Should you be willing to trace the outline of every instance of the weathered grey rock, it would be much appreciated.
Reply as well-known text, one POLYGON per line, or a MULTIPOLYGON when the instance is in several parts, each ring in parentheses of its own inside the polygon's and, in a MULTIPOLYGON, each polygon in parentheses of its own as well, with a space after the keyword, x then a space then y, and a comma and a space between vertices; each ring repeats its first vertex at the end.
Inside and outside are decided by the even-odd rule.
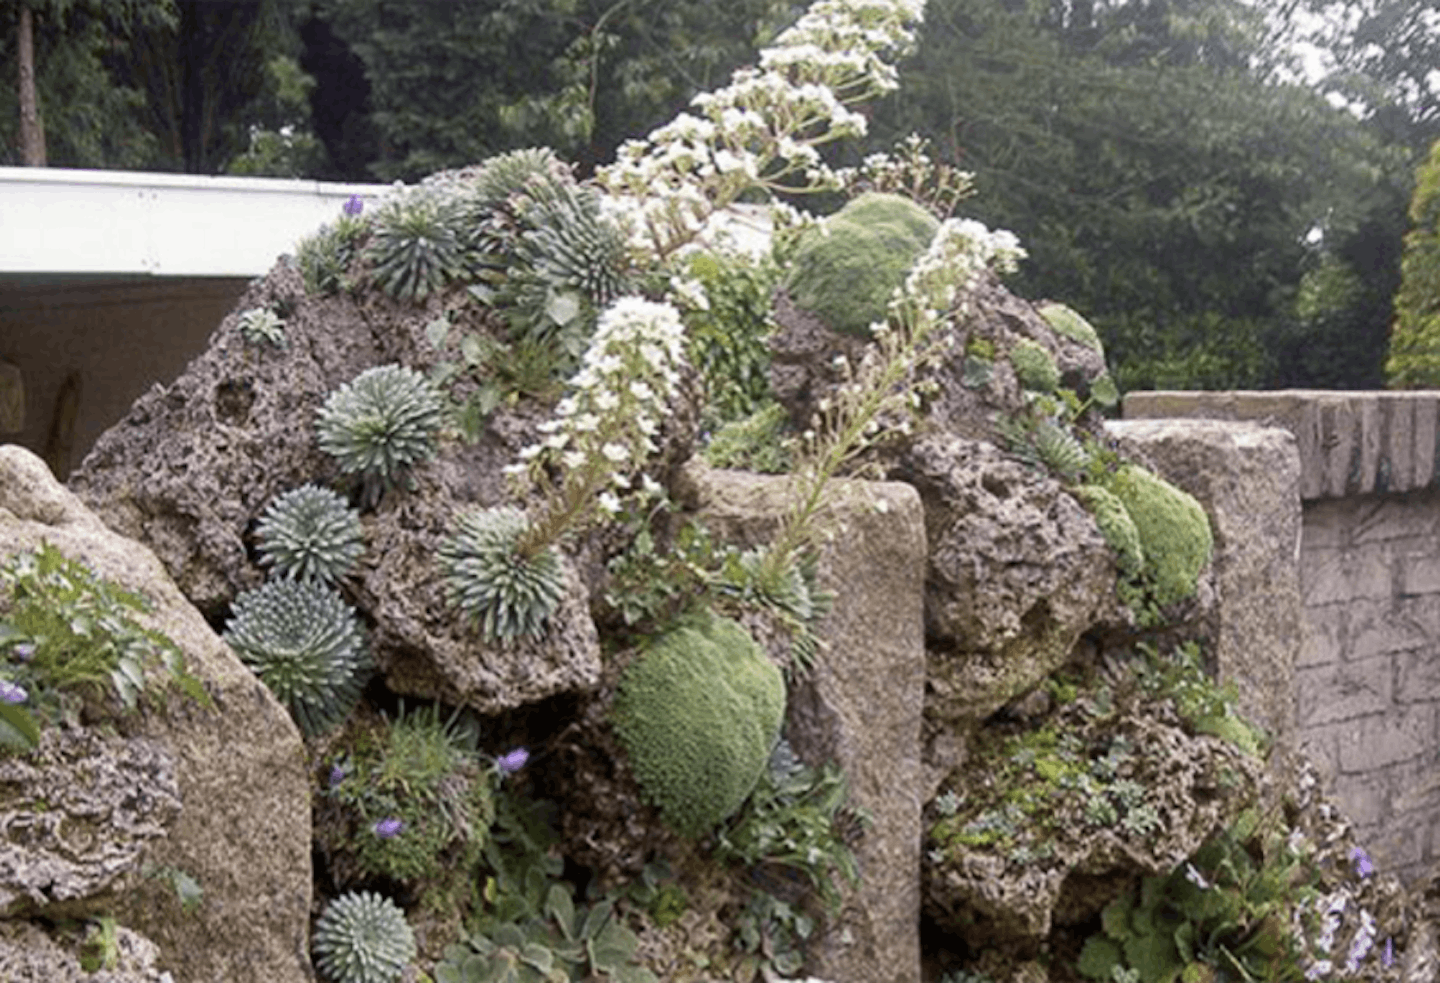
POLYGON ((33 754, 0 756, 0 914, 42 910, 49 916, 96 914, 107 901, 107 893, 135 885, 148 844, 165 836, 182 809, 173 755, 157 742, 144 738, 102 737, 89 731, 49 729, 43 732, 41 745, 33 754))
MULTIPOLYGON (((1031 303, 1012 295, 993 274, 983 275, 963 302, 965 306, 941 339, 949 349, 938 365, 922 369, 920 379, 927 384, 926 418, 935 428, 959 436, 999 443, 998 417, 1020 413, 1024 405, 1023 393, 1006 355, 1021 338, 1035 342, 1050 352, 1060 373, 1061 384, 1086 397, 1091 383, 1105 372, 1104 353, 1054 331, 1031 303), (978 376, 966 369, 971 350, 991 353, 989 368, 978 376)), ((866 341, 833 332, 811 313, 797 308, 783 291, 776 296, 775 315, 779 329, 771 336, 771 388, 798 427, 809 426, 818 404, 845 380, 845 370, 834 358, 843 354, 850 366, 857 366, 866 341)))
POLYGON ((91 972, 82 969, 79 954, 81 939, 71 940, 63 944, 36 924, 21 920, 0 922, 0 978, 10 983, 173 983, 173 975, 156 967, 159 951, 153 942, 122 925, 116 927, 113 951, 114 965, 91 972))
MULTIPOLYGON (((425 339, 425 326, 445 312, 475 330, 495 327, 461 289, 419 305, 395 303, 382 296, 307 296, 299 274, 283 263, 253 285, 180 378, 139 398, 127 418, 105 433, 71 478, 72 487, 111 527, 152 547, 187 597, 213 619, 221 618, 236 594, 262 582, 265 570, 255 562, 254 526, 274 497, 310 480, 343 490, 349 487, 335 463, 316 446, 316 415, 331 391, 370 367, 397 362, 427 373, 443 357, 425 339), (286 347, 246 344, 238 329, 238 312, 260 305, 286 311, 286 347)), ((485 644, 446 601, 436 558, 459 510, 513 501, 502 471, 536 435, 535 425, 549 415, 550 406, 526 400, 497 412, 474 445, 446 437, 437 458, 413 470, 414 489, 394 491, 362 519, 367 548, 350 594, 375 626, 370 641, 375 663, 393 689, 406 694, 440 698, 489 713, 596 685, 600 667, 598 643, 578 583, 543 641, 506 646, 485 644)), ((687 453, 695 430, 696 408, 688 402, 668 419, 660 472, 687 453)))
POLYGON ((1207 513, 1216 542, 1212 570, 1216 601, 1201 627, 1212 642, 1208 654, 1222 681, 1236 683, 1243 713, 1275 738, 1277 775, 1293 767, 1296 750, 1295 666, 1300 650, 1302 626, 1299 561, 1301 527, 1300 464, 1295 438, 1285 430, 1251 423, 1196 420, 1136 420, 1107 424, 1123 451, 1134 449, 1144 454, 1163 477, 1197 498, 1207 513))
POLYGON ((98 575, 148 597, 154 607, 146 622, 172 639, 185 655, 187 667, 212 696, 214 707, 204 707, 176 694, 164 704, 120 719, 127 735, 161 745, 173 757, 183 811, 165 839, 154 842, 146 852, 144 865, 183 871, 195 879, 204 893, 198 909, 185 913, 165 878, 145 878, 109 907, 119 923, 136 929, 161 947, 163 963, 181 983, 304 983, 310 979, 307 941, 311 894, 309 785, 298 731, 288 715, 258 679, 246 669, 182 595, 152 551, 107 529, 75 496, 54 480, 41 460, 20 447, 0 447, 0 556, 38 547, 43 541, 90 566, 98 575))
MULTIPOLYGON (((1138 783, 1144 790, 1143 807, 1154 809, 1158 822, 1147 832, 1127 829, 1120 820, 1105 827, 1082 817, 1090 797, 1053 788, 1040 794, 1050 856, 1018 860, 1008 849, 951 842, 925 859, 925 905, 938 924, 962 936, 973 949, 1004 948, 1021 957, 1033 957, 1056 920, 1076 924, 1098 913, 1135 875, 1168 873, 1256 799, 1262 784, 1260 763, 1223 739, 1188 734, 1168 703, 1147 701, 1103 723, 1071 705, 1054 724, 1057 731, 1080 738, 1086 748, 1113 747, 1115 738, 1123 736, 1131 750, 1115 777, 1138 783)), ((956 789, 988 789, 998 777, 973 766, 952 777, 956 789)))
POLYGON ((982 442, 938 433, 920 437, 892 468, 892 475, 916 487, 924 504, 929 555, 925 587, 925 622, 930 646, 926 714, 942 721, 971 722, 987 716, 1062 665, 1080 635, 1115 610, 1115 559, 1089 514, 1056 480, 982 442))
MULTIPOLYGON (((819 557, 818 579, 822 588, 837 592, 834 608, 816 627, 824 645, 813 672, 791 688, 786 732, 800 757, 813 764, 837 761, 849 780, 852 803, 868 811, 875 822, 856 850, 862 874, 860 886, 845 894, 844 907, 819 944, 810 973, 825 979, 904 983, 919 979, 918 884, 922 782, 919 744, 925 668, 920 593, 926 541, 920 505, 914 490, 895 482, 836 481, 828 491, 820 522, 829 535, 819 557)), ((684 472, 680 497, 724 541, 749 546, 769 541, 788 505, 789 480, 708 469, 695 463, 684 472)))

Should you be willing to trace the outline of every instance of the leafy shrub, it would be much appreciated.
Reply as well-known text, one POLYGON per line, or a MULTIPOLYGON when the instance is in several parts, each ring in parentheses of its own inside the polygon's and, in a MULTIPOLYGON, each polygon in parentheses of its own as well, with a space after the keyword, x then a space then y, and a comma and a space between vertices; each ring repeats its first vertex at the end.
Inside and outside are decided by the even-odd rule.
POLYGON ((698 838, 737 810, 755 786, 765 768, 783 718, 785 699, 784 677, 736 622, 706 614, 694 622, 659 636, 622 677, 611 718, 646 796, 659 807, 666 823, 681 835, 698 838))
POLYGON ((837 875, 853 885, 859 881, 859 870, 844 831, 844 820, 856 814, 846 811, 847 784, 842 772, 832 764, 815 770, 796 759, 787 741, 780 740, 758 784, 733 821, 720 828, 715 856, 750 867, 762 864, 788 868, 803 874, 834 912, 840 903, 837 875))
POLYGON ((752 417, 768 407, 770 352, 767 338, 775 326, 772 315, 774 294, 782 272, 772 258, 756 259, 741 253, 704 252, 691 257, 687 273, 703 292, 703 304, 685 312, 688 357, 704 378, 706 390, 705 421, 711 426, 752 417))
POLYGON ((371 277, 389 297, 406 301, 418 301, 443 288, 451 281, 467 278, 469 270, 465 249, 459 232, 459 211, 453 199, 439 192, 424 188, 387 201, 375 214, 373 233, 365 248, 365 257, 371 265, 371 277))
POLYGON ((1038 312, 1054 331, 1103 355, 1104 349, 1098 334, 1088 321, 1068 306, 1055 302, 1048 302, 1038 307, 1038 312))
POLYGON ((1409 211, 1412 228, 1405 238, 1401 286, 1395 300, 1396 319, 1392 332, 1385 372, 1388 385, 1395 388, 1425 388, 1440 385, 1440 140, 1431 146, 1428 158, 1417 170, 1416 185, 1409 211))
POLYGON ((284 347, 286 343, 285 322, 274 311, 267 307, 249 308, 240 314, 238 321, 238 327, 244 340, 251 344, 259 344, 267 342, 277 347, 284 347))
POLYGON ((1212 839, 1165 877, 1144 877, 1138 891, 1130 890, 1104 908, 1101 931, 1087 941, 1076 968, 1086 977, 1107 983, 1116 978, 1116 969, 1130 972, 1139 983, 1171 983, 1235 978, 1272 983, 1299 983, 1306 978, 1299 947, 1290 930, 1290 913, 1305 895, 1300 858, 1290 851, 1281 837, 1263 842, 1242 824, 1212 839))
POLYGON ((444 412, 440 395, 424 377, 412 369, 394 363, 366 370, 331 394, 320 411, 317 426, 320 449, 334 457, 344 473, 360 476, 364 489, 363 498, 371 504, 406 476, 411 467, 435 455, 437 434, 443 420, 444 412))
POLYGON ((726 423, 718 430, 706 445, 702 453, 706 461, 714 467, 755 471, 759 473, 778 474, 788 472, 793 465, 792 439, 787 437, 788 413, 780 403, 770 402, 747 417, 726 423))
POLYGON ((831 330, 869 340, 871 323, 887 321, 887 307, 895 290, 903 284, 906 274, 931 243, 939 223, 920 206, 898 195, 870 193, 858 197, 826 220, 826 231, 818 229, 806 233, 798 245, 784 285, 798 308, 815 313, 831 330))
POLYGON ((388 898, 369 892, 352 892, 335 899, 326 908, 316 925, 313 946, 319 971, 333 983, 393 983, 416 957, 415 937, 402 911, 388 898))
POLYGON ((83 713, 109 715, 108 701, 113 697, 124 711, 134 711, 143 692, 159 692, 176 683, 191 698, 207 704, 210 699, 199 682, 186 671, 182 652, 170 638, 141 624, 136 616, 151 611, 149 600, 98 576, 81 562, 68 558, 47 542, 36 550, 14 554, 0 568, 0 649, 8 658, 0 672, 0 745, 21 749, 34 747, 40 734, 37 718, 46 721, 77 721, 83 713))
POLYGON ((529 556, 522 554, 519 544, 529 525, 524 512, 508 506, 462 512, 456 519, 456 529, 440 548, 439 554, 448 600, 479 626, 484 637, 491 641, 543 636, 549 619, 563 598, 564 586, 559 558, 553 547, 546 547, 529 556))
POLYGON ((289 579, 310 580, 333 584, 350 574, 364 549, 364 539, 358 515, 338 494, 310 483, 278 496, 267 508, 257 526, 261 563, 272 568, 276 574, 289 579))
POLYGON ((394 720, 360 724, 349 729, 342 738, 343 757, 332 766, 324 794, 342 805, 352 830, 338 848, 351 855, 366 873, 409 883, 435 904, 453 906, 466 900, 473 889, 474 872, 488 839, 495 812, 492 769, 477 755, 470 735, 457 726, 457 717, 442 718, 438 706, 401 712, 394 720))
POLYGON ((222 637, 287 708, 305 735, 316 735, 342 720, 357 703, 369 662, 358 617, 335 590, 317 583, 280 579, 239 595, 233 605, 232 616, 222 637))

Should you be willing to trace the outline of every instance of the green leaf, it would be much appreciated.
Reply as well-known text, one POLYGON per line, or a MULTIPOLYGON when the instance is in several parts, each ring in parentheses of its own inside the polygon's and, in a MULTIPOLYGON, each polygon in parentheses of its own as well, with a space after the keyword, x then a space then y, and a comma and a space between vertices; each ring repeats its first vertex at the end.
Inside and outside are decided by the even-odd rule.
POLYGON ((486 348, 480 336, 472 333, 468 333, 463 336, 460 346, 462 355, 467 365, 473 368, 480 367, 486 360, 486 348))
POLYGON ((1114 900, 1105 907, 1102 913, 1102 926, 1105 933, 1112 939, 1122 940, 1133 934, 1129 921, 1134 902, 1133 896, 1128 892, 1114 900))
POLYGON ((544 914, 558 922, 562 933, 567 940, 575 939, 576 919, 576 911, 569 891, 564 885, 555 884, 550 887, 544 906, 544 914))
POLYGON ((524 945, 520 952, 520 959, 546 976, 551 974, 554 963, 554 954, 550 948, 541 944, 532 942, 524 945))
POLYGON ((443 315, 431 321, 425 326, 425 336, 432 346, 439 348, 443 346, 448 336, 451 327, 451 323, 448 315, 443 315))
POLYGON ((598 971, 613 973, 631 960, 639 944, 638 937, 629 929, 617 920, 613 920, 606 924, 597 938, 586 945, 592 966, 598 971))
POLYGON ((40 728, 34 717, 25 709, 17 705, 0 703, 0 740, 0 744, 26 751, 37 748, 40 738, 40 728))
POLYGON ((579 294, 572 291, 553 295, 548 300, 545 310, 546 315, 556 324, 562 326, 570 324, 579 315, 581 307, 581 299, 579 294))
POLYGON ((588 940, 597 938, 613 912, 613 901, 602 901, 591 908, 585 917, 583 926, 579 934, 581 938, 588 940))
POLYGON ((1076 967, 1081 974, 1091 979, 1108 982, 1112 979, 1113 969, 1122 965, 1122 955, 1118 945, 1111 940, 1095 934, 1087 939, 1076 967))

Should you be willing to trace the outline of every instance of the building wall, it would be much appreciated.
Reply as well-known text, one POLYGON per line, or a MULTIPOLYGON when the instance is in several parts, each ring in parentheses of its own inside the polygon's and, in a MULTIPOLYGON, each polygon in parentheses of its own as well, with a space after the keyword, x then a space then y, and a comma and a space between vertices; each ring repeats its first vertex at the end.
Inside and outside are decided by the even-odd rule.
POLYGON ((155 383, 167 383, 179 375, 191 359, 203 351, 214 329, 235 304, 250 280, 243 277, 170 278, 0 277, 0 361, 18 367, 25 394, 24 422, 19 430, 0 433, 0 441, 20 444, 43 457, 62 481, 102 433, 127 413, 132 402, 155 383))
POLYGON ((1326 777, 1328 786, 1378 864, 1413 882, 1440 859, 1440 485, 1434 480, 1440 393, 1285 393, 1135 393, 1126 397, 1126 418, 1206 418, 1258 420, 1289 429, 1297 436, 1301 457, 1303 502, 1300 565, 1303 620, 1294 689, 1298 742, 1326 777))

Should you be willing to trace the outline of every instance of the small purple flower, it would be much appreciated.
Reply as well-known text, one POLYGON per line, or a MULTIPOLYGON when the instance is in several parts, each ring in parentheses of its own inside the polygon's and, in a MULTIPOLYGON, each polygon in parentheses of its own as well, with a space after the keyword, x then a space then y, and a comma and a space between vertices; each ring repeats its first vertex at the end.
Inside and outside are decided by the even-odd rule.
POLYGON ((1382 955, 1382 964, 1384 968, 1388 969, 1392 967, 1394 963, 1393 938, 1387 938, 1382 955))
POLYGON ((1349 857, 1355 864, 1356 874, 1362 878, 1370 876, 1374 871, 1373 862, 1361 846, 1355 846, 1350 850, 1349 857))
POLYGON ((404 829, 404 822, 398 818, 388 817, 373 823, 372 830, 379 839, 390 839, 399 834, 404 829))
POLYGON ((359 216, 363 210, 364 204, 362 198, 357 194, 352 194, 347 200, 342 207, 344 214, 351 216, 359 216))
POLYGON ((337 761, 332 767, 329 773, 328 780, 328 787, 332 789, 337 787, 343 781, 347 774, 345 768, 337 761))
POLYGON ((525 766, 529 758, 529 751, 523 747, 519 747, 510 751, 496 759, 496 766, 502 776, 513 774, 525 766))
POLYGON ((25 702, 28 698, 28 692, 22 687, 7 680, 0 680, 0 702, 13 705, 25 702))
POLYGON ((24 662, 28 662, 33 659, 36 647, 34 643, 19 643, 14 646, 12 650, 12 655, 17 661, 24 662))

